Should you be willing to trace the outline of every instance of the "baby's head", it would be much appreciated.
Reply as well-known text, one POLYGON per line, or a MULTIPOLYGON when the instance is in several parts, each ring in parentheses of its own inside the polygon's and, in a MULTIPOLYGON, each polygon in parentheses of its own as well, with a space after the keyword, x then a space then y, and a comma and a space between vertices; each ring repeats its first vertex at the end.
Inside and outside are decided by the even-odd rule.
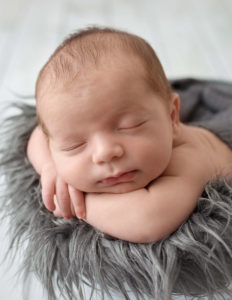
POLYGON ((85 192, 105 192, 120 193, 132 191, 143 187, 162 174, 168 165, 172 153, 173 143, 178 130, 179 100, 177 94, 173 93, 159 61, 154 51, 146 41, 134 35, 111 29, 90 28, 72 35, 67 39, 57 49, 42 69, 37 80, 36 90, 37 110, 39 122, 49 141, 50 150, 58 172, 67 183, 85 192))

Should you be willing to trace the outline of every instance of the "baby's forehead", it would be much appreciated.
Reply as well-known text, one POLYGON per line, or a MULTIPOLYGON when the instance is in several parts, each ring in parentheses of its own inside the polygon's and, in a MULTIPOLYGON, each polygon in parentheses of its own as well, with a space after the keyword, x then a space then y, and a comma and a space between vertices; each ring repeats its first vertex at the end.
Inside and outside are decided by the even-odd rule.
POLYGON ((113 70, 116 72, 136 74, 134 73, 143 73, 143 77, 145 77, 146 70, 143 61, 138 56, 130 55, 117 49, 115 49, 110 53, 103 55, 96 61, 86 60, 83 65, 78 57, 68 55, 65 51, 60 53, 56 59, 51 59, 44 69, 42 71, 38 79, 37 83, 36 94, 36 98, 39 98, 39 96, 48 90, 60 88, 71 85, 75 79, 79 78, 79 81, 86 79, 94 74, 108 76, 109 72, 113 70))
POLYGON ((136 89, 146 85, 146 75, 143 67, 137 59, 124 56, 117 60, 111 59, 107 59, 103 64, 96 66, 88 66, 83 68, 72 77, 68 78, 64 76, 51 80, 48 75, 44 79, 45 81, 43 89, 37 102, 41 102, 41 99, 46 99, 46 103, 51 98, 59 98, 64 96, 67 97, 74 95, 76 99, 88 96, 97 96, 100 94, 106 94, 110 97, 117 92, 118 94, 122 93, 127 94, 137 90, 136 89))

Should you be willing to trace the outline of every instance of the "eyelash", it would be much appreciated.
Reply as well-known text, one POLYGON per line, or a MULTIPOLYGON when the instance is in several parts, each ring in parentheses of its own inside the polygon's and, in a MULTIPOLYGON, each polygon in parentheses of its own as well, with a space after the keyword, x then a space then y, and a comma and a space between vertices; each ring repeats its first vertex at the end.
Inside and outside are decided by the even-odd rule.
POLYGON ((85 145, 85 143, 80 144, 76 145, 75 145, 71 147, 64 149, 63 150, 63 151, 68 152, 79 148, 85 145))
POLYGON ((144 122, 141 122, 137 124, 132 126, 124 127, 119 128, 119 130, 128 130, 126 129, 130 130, 128 129, 134 129, 139 127, 145 123, 147 121, 142 121, 144 122))

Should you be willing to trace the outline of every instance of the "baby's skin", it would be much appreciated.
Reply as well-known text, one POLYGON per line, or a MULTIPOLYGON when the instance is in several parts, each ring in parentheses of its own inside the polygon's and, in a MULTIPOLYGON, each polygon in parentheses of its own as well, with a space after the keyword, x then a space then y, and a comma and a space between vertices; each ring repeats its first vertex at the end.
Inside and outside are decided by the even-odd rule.
POLYGON ((213 180, 216 176, 225 175, 232 163, 232 150, 212 133, 205 129, 185 125, 179 121, 179 96, 172 92, 168 101, 152 90, 144 80, 142 68, 133 69, 136 64, 122 58, 122 64, 112 68, 103 67, 94 71, 84 73, 68 86, 56 86, 56 90, 47 88, 38 103, 37 108, 46 128, 37 127, 32 134, 28 144, 28 156, 36 171, 41 175, 42 195, 45 206, 58 217, 69 218, 73 215, 81 218, 101 231, 117 238, 137 243, 145 243, 157 241, 164 238, 176 230, 189 216, 197 205, 197 201, 208 181, 213 180))

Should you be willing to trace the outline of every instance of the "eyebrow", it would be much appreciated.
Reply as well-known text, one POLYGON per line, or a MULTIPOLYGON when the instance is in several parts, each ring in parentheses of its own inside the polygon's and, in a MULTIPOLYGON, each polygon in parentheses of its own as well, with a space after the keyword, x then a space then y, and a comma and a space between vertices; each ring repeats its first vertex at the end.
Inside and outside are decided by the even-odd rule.
POLYGON ((114 112, 114 117, 120 117, 130 113, 138 113, 142 115, 147 110, 141 105, 131 105, 131 103, 128 107, 128 105, 124 105, 120 108, 115 111, 114 112))
POLYGON ((146 113, 148 113, 146 109, 143 109, 145 108, 140 106, 132 109, 131 110, 131 106, 130 108, 125 107, 125 108, 119 111, 116 117, 118 118, 122 118, 123 117, 131 114, 133 115, 144 116, 148 114, 146 113))

